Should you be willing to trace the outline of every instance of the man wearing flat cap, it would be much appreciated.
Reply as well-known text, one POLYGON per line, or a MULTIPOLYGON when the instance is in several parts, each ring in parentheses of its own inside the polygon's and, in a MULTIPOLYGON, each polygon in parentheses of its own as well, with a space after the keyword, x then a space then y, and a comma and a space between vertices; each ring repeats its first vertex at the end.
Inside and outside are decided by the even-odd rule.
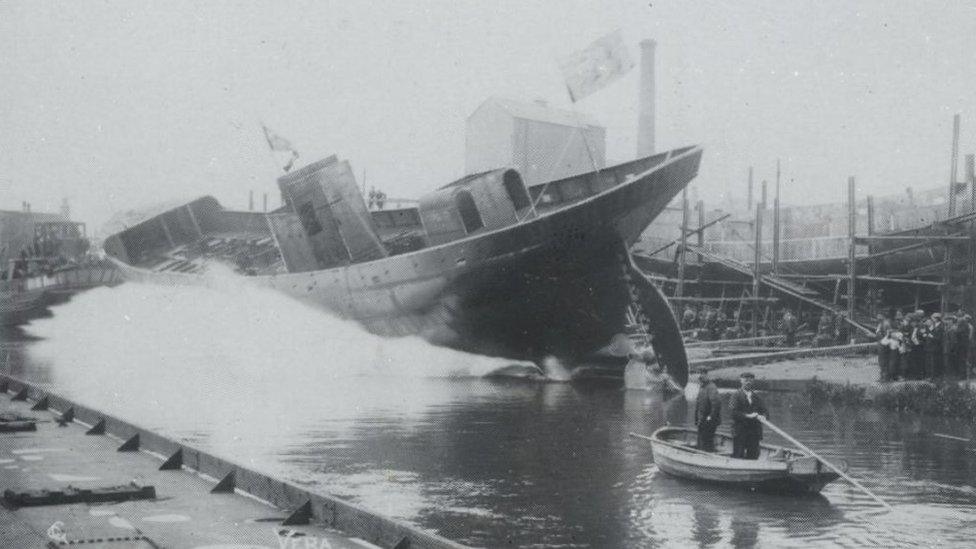
POLYGON ((752 373, 746 372, 740 375, 740 389, 733 394, 730 403, 732 420, 733 450, 732 457, 743 459, 759 459, 759 447, 763 434, 762 424, 759 418, 768 416, 768 412, 763 402, 753 389, 755 377, 752 373))
POLYGON ((698 431, 698 449, 707 452, 715 452, 714 440, 716 430, 721 421, 721 402, 717 387, 709 378, 707 369, 701 367, 697 372, 700 385, 695 408, 695 421, 698 431))

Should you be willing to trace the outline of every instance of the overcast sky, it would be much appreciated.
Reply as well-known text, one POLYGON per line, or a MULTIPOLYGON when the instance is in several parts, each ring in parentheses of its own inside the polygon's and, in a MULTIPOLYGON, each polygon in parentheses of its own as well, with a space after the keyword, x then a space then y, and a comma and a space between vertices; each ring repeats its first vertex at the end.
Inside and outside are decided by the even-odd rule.
MULTIPOLYGON (((412 197, 463 175, 464 119, 490 94, 570 105, 557 68, 558 58, 620 28, 636 60, 641 38, 658 41, 658 148, 702 143, 706 152, 697 185, 700 195, 717 206, 719 192, 743 196, 747 166, 757 166, 757 179, 774 177, 776 157, 784 160, 784 201, 796 203, 842 200, 847 175, 857 175, 860 193, 899 192, 907 186, 944 185, 948 177, 952 113, 962 113, 962 152, 976 152, 976 1, 855 2, 845 1, 786 2, 566 1, 547 2, 246 2, 153 3, 86 1, 57 3, 0 1, 0 208, 17 209, 25 199, 37 210, 57 210, 61 197, 70 197, 75 217, 97 226, 116 210, 175 197, 212 194, 230 208, 246 208, 248 190, 276 195, 276 168, 260 130, 260 120, 294 143, 307 163, 333 152, 350 160, 358 176, 393 196, 412 197)), ((576 106, 607 125, 608 158, 622 162, 635 156, 637 69, 576 106)))

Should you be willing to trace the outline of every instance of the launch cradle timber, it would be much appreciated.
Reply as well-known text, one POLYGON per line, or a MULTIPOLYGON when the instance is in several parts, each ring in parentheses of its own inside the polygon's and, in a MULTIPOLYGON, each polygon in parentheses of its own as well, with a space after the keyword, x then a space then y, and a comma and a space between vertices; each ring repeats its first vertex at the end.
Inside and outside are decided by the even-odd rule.
POLYGON ((174 284, 205 283, 212 278, 201 276, 210 264, 223 262, 250 276, 251 280, 359 322, 372 332, 383 335, 420 335, 433 343, 481 353, 539 361, 551 355, 574 364, 607 346, 616 335, 627 332, 628 319, 639 318, 648 329, 660 358, 682 382, 686 377, 686 357, 677 324, 663 295, 632 264, 628 250, 650 223, 697 174, 702 152, 696 145, 527 188, 516 170, 499 169, 468 176, 422 196, 415 208, 368 211, 348 163, 329 157, 278 178, 286 206, 269 214, 224 210, 212 196, 125 215, 104 243, 105 252, 127 279, 174 284))

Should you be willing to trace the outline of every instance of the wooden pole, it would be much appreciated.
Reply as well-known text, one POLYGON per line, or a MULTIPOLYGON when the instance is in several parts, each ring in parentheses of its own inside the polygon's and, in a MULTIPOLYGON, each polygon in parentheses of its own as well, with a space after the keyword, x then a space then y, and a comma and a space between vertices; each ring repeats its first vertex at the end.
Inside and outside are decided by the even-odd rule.
POLYGON ((688 223, 689 211, 687 187, 682 192, 682 219, 680 243, 678 270, 677 276, 678 280, 675 295, 679 297, 683 296, 684 290, 684 283, 686 263, 686 250, 688 230, 688 223))
POLYGON ((967 154, 965 158, 965 167, 966 181, 968 182, 970 189, 970 212, 976 212, 976 155, 972 154, 967 154))
POLYGON ((951 283, 951 269, 953 260, 952 255, 953 251, 951 242, 944 242, 944 263, 942 276, 943 284, 940 303, 940 310, 944 316, 948 311, 949 301, 948 302, 951 283))
MULTIPOLYGON (((759 297, 761 273, 760 274, 761 258, 762 232, 762 218, 764 203, 756 203, 755 233, 754 261, 753 276, 753 287, 752 289, 753 297, 759 297)), ((759 309, 758 300, 753 305, 752 316, 752 333, 753 337, 758 336, 759 309)))
POLYGON ((939 433, 933 433, 932 435, 936 437, 943 438, 960 441, 965 442, 971 442, 971 439, 950 435, 939 433))
POLYGON ((802 443, 791 436, 761 415, 756 418, 762 423, 791 443, 821 462, 836 473, 842 478, 846 480, 866 494, 887 509, 892 510, 891 506, 883 500, 845 472, 802 443))
MULTIPOLYGON (((867 196, 867 231, 868 235, 873 235, 875 231, 875 219, 874 200, 872 195, 867 196)), ((868 305, 870 315, 873 319, 876 313, 877 290, 876 285, 873 279, 869 279, 868 288, 868 305)), ((868 262, 869 274, 870 277, 876 277, 876 260, 872 259, 868 262)), ((868 251, 869 257, 873 252, 873 247, 868 243, 868 251)))
MULTIPOLYGON (((852 322, 854 319, 856 283, 856 243, 855 239, 856 223, 855 184, 855 179, 852 175, 848 180, 848 205, 849 243, 848 266, 848 292, 847 311, 848 317, 852 322)), ((852 329, 850 341, 853 345, 854 333, 852 329)))
MULTIPOLYGON (((689 232, 688 236, 696 235, 709 227, 715 225, 728 218, 733 214, 728 213, 724 215, 710 222, 709 222, 695 230, 689 232)), ((651 252, 643 255, 649 256, 653 256, 667 249, 680 241, 680 238, 671 241, 667 244, 658 248, 651 252)))
POLYGON ((777 159, 776 180, 776 185, 774 201, 773 236, 773 246, 772 271, 774 275, 779 274, 780 246, 780 190, 781 168, 780 159, 777 159))
POLYGON ((741 301, 750 302, 757 301, 763 303, 778 303, 780 298, 772 297, 755 297, 747 296, 738 298, 732 297, 706 297, 686 296, 684 297, 674 297, 668 298, 669 301, 680 302, 705 303, 720 303, 724 301, 733 302, 741 301))
POLYGON ((767 189, 768 185, 766 180, 763 180, 761 184, 761 203, 764 210, 767 206, 768 202, 767 201, 767 189))
POLYGON ((866 275, 859 275, 857 279, 861 280, 874 281, 890 283, 905 284, 911 284, 927 286, 943 286, 942 282, 927 281, 908 278, 895 278, 866 275))
POLYGON ((698 230, 696 231, 697 235, 697 244, 700 248, 704 246, 704 238, 705 218, 704 201, 700 199, 697 203, 696 207, 698 211, 698 230))
MULTIPOLYGON (((699 248, 704 248, 704 235, 705 217, 704 202, 703 200, 699 200, 696 205, 698 212, 698 220, 697 243, 699 248)), ((699 255, 697 259, 698 269, 698 280, 697 291, 699 298, 702 295, 703 287, 702 281, 704 276, 704 259, 699 255)))
MULTIPOLYGON (((966 179, 970 188, 970 212, 976 213, 976 155, 972 154, 967 154, 965 158, 965 167, 966 179)), ((968 244, 968 251, 969 259, 968 263, 969 275, 969 283, 976 286, 976 241, 976 234, 974 234, 975 225, 970 223, 970 240, 968 244)))
MULTIPOLYGON (((707 284, 720 284, 740 286, 751 286, 751 281, 716 279, 702 279, 700 283, 707 284)), ((663 276, 653 275, 647 275, 652 281, 664 283, 673 284, 677 282, 677 278, 671 278, 663 276)), ((687 284, 692 284, 692 281, 686 281, 687 284)))
POLYGON ((252 189, 250 192, 249 190, 248 205, 248 211, 254 211, 254 193, 252 189))
MULTIPOLYGON (((743 307, 746 301, 739 299, 738 315, 736 321, 736 327, 737 331, 744 321, 743 316, 743 307)), ((748 294, 748 290, 745 288, 743 288, 742 293, 740 297, 745 298, 748 294)))
MULTIPOLYGON (((943 270, 943 285, 941 289, 940 309, 944 317, 948 313, 949 305, 949 294, 951 290, 951 268, 953 261, 952 255, 953 247, 951 242, 947 241, 944 244, 945 264, 943 270)), ((948 330, 944 330, 942 341, 942 370, 947 376, 950 369, 949 343, 950 334, 948 330)))
POLYGON ((912 242, 924 242, 932 244, 949 241, 960 242, 964 242, 969 240, 969 236, 962 233, 956 234, 917 235, 907 236, 880 235, 855 237, 858 244, 866 244, 873 241, 878 242, 891 241, 912 242))
POLYGON ((955 187, 957 179, 958 158, 959 150, 960 118, 960 114, 956 113, 953 118, 953 129, 949 185, 948 208, 947 218, 951 218, 955 215, 956 197, 955 187))

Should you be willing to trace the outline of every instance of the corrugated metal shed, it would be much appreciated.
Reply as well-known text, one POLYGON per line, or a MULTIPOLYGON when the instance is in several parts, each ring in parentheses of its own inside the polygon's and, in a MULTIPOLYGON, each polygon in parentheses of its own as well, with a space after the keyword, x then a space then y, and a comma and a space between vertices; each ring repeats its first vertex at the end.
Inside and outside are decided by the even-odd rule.
POLYGON ((591 116, 562 109, 553 108, 541 102, 525 102, 492 96, 482 103, 467 119, 465 168, 467 173, 477 173, 505 167, 516 167, 527 186, 592 171, 605 165, 605 129, 591 116))

